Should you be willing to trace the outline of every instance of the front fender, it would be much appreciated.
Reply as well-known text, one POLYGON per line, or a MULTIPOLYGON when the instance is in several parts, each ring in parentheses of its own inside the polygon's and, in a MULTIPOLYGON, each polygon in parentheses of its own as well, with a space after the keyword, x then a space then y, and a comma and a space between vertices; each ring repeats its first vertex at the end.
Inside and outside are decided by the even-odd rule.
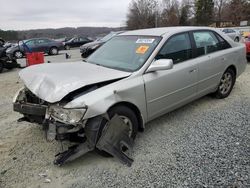
POLYGON ((137 76, 132 78, 130 77, 111 84, 103 87, 91 92, 77 98, 69 103, 64 107, 69 108, 79 108, 84 106, 87 107, 87 111, 83 119, 88 119, 100 115, 105 114, 109 108, 118 103, 123 102, 127 102, 132 104, 136 106, 139 110, 141 114, 144 121, 148 120, 147 119, 146 101, 145 94, 144 82, 141 76, 137 76))

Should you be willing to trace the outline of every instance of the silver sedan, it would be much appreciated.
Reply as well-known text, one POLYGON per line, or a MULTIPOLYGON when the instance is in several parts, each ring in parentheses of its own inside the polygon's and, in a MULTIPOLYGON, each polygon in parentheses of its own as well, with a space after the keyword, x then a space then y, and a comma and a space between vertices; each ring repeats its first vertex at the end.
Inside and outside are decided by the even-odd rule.
POLYGON ((236 79, 246 68, 245 45, 234 42, 221 32, 215 29, 202 27, 175 27, 171 28, 158 28, 125 32, 115 37, 100 48, 88 58, 86 62, 50 64, 32 66, 21 71, 20 76, 26 87, 18 92, 14 99, 14 110, 25 115, 21 120, 39 123, 43 125, 46 131, 48 140, 56 139, 60 141, 67 140, 77 144, 57 156, 54 164, 61 165, 78 157, 92 150, 96 150, 103 155, 113 155, 126 164, 131 165, 132 161, 126 154, 132 144, 136 134, 144 129, 146 123, 207 94, 213 94, 215 98, 222 99, 227 97, 233 89, 236 79))

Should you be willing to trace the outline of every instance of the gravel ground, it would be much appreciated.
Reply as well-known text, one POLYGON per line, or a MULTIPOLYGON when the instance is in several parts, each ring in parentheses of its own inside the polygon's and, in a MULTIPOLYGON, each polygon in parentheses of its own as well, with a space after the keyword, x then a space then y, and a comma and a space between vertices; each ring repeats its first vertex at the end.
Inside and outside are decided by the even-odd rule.
POLYGON ((54 155, 60 150, 60 144, 56 142, 48 143, 45 139, 43 131, 39 126, 24 122, 20 123, 15 122, 21 115, 12 111, 12 98, 18 88, 22 86, 17 75, 18 70, 13 70, 0 74, 0 158, 0 188, 23 187, 67 187, 71 188, 86 187, 206 187, 250 187, 250 80, 250 65, 248 65, 246 71, 237 81, 233 92, 227 99, 217 100, 207 96, 153 121, 147 124, 145 131, 138 135, 133 151, 134 164, 130 168, 123 165, 114 158, 103 158, 95 153, 90 153, 77 160, 62 167, 53 166, 54 155))

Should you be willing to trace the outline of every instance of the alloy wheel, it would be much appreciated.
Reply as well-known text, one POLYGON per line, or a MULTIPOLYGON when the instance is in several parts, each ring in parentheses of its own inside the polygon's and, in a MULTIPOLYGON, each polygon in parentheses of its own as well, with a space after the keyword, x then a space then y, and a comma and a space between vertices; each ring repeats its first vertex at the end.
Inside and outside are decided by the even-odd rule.
POLYGON ((226 73, 222 76, 219 88, 221 93, 224 95, 228 93, 229 92, 231 88, 233 83, 233 79, 231 74, 227 72, 228 73, 226 73))
POLYGON ((22 58, 23 56, 22 52, 18 51, 16 51, 14 55, 16 58, 22 58))

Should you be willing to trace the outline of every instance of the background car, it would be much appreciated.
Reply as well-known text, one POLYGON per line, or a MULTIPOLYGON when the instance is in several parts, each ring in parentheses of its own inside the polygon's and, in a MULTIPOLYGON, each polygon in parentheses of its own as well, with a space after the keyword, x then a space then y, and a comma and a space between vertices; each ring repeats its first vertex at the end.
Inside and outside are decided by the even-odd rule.
POLYGON ((227 29, 223 29, 222 32, 229 36, 230 38, 236 42, 239 42, 241 40, 241 36, 240 32, 233 29, 225 28, 227 29))
POLYGON ((119 34, 123 33, 125 31, 120 31, 116 32, 112 32, 100 39, 98 39, 90 43, 84 45, 80 47, 80 53, 83 55, 80 55, 84 58, 86 58, 90 55, 96 50, 100 47, 105 43, 111 39, 119 34))
POLYGON ((247 55, 247 59, 249 63, 250 61, 250 35, 249 33, 248 37, 245 38, 246 49, 247 53, 246 51, 247 55))
POLYGON ((70 40, 71 39, 73 38, 70 37, 66 37, 62 38, 54 39, 55 41, 62 42, 66 42, 70 40))
POLYGON ((80 47, 82 45, 86 44, 87 43, 91 42, 93 41, 86 37, 75 37, 65 42, 64 43, 64 48, 67 50, 71 49, 69 48, 80 47))
POLYGON ((58 42, 54 40, 46 38, 38 38, 34 39, 30 39, 22 41, 21 41, 17 44, 11 47, 6 50, 7 55, 11 58, 21 58, 25 56, 25 53, 30 52, 42 52, 46 53, 50 55, 57 55, 59 51, 64 49, 63 43, 62 42, 58 42))

